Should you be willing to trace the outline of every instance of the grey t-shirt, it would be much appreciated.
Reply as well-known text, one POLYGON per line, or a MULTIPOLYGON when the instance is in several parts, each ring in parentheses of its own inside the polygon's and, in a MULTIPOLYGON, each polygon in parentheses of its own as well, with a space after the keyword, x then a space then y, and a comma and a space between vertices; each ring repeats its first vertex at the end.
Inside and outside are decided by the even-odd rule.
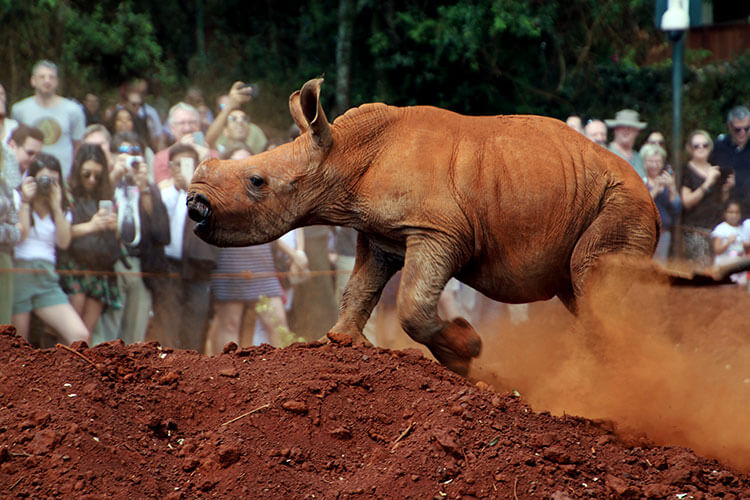
POLYGON ((73 158, 73 141, 81 141, 85 128, 85 117, 82 107, 70 99, 61 98, 56 106, 50 107, 44 107, 39 105, 33 96, 13 104, 11 114, 12 118, 27 125, 40 129, 44 135, 43 151, 54 156, 60 161, 64 178, 67 179, 71 170, 73 158))

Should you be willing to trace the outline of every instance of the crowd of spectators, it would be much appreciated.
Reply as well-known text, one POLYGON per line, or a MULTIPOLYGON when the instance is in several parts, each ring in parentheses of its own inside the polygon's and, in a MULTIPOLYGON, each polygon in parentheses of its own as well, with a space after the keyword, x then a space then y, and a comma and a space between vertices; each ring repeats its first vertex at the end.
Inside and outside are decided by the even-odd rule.
MULTIPOLYGON (((118 101, 106 106, 95 93, 88 93, 79 101, 60 96, 57 65, 47 60, 37 62, 31 70, 32 95, 12 103, 0 83, 0 321, 14 324, 20 334, 39 347, 52 340, 97 342, 119 339, 129 343, 153 339, 167 346, 217 354, 231 340, 243 346, 258 342, 256 332, 273 345, 319 338, 333 325, 344 282, 353 268, 356 231, 341 228, 313 227, 294 230, 273 243, 248 248, 218 249, 195 237, 187 216, 186 191, 195 167, 207 157, 241 160, 294 137, 268 139, 262 128, 253 122, 245 106, 257 95, 255 87, 238 82, 217 99, 214 110, 194 86, 162 116, 151 104, 147 83, 139 79, 122 86, 118 101)), ((750 111, 738 105, 727 116, 727 130, 715 139, 703 129, 689 133, 685 146, 688 154, 680 185, 670 164, 663 133, 653 129, 641 144, 637 138, 647 127, 635 110, 623 109, 607 120, 568 117, 567 123, 583 135, 628 161, 649 189, 662 219, 662 235, 654 258, 664 261, 680 254, 700 265, 723 264, 746 255, 750 247, 750 219, 743 222, 742 213, 750 213, 750 111), (675 247, 674 228, 683 229, 683 248, 675 247)), ((460 309, 467 301, 458 297, 463 286, 454 281, 440 298, 443 315, 467 314, 460 309)), ((746 283, 746 276, 736 276, 738 283, 746 283)))
MULTIPOLYGON (((638 111, 630 109, 619 110, 611 120, 590 119, 582 126, 582 132, 587 138, 618 155, 629 163, 647 186, 661 217, 662 232, 654 258, 663 262, 675 257, 683 258, 700 267, 729 264, 732 259, 746 258, 750 247, 750 219, 743 219, 743 214, 750 214, 750 111, 745 105, 737 105, 730 110, 726 118, 726 130, 719 133, 715 141, 707 130, 699 129, 691 131, 686 137, 684 146, 687 160, 680 166, 682 174, 678 182, 675 168, 670 164, 663 132, 656 130, 649 131, 638 150, 638 137, 649 125, 641 121, 638 111), (681 231, 681 243, 675 242, 674 231, 678 226, 681 231), (612 132, 612 140, 607 142, 608 131, 612 132), (737 230, 726 231, 727 225, 737 230), (731 208, 731 217, 726 216, 731 208)), ((565 122, 580 132, 581 117, 572 114, 565 122)), ((747 280, 734 276, 735 280, 744 284, 747 280)))

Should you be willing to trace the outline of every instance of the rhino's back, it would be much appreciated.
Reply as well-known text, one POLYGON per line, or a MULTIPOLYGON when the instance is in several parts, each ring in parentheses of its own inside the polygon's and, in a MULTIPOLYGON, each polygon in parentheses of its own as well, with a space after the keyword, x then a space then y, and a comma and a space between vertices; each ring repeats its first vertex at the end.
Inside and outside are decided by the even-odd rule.
POLYGON ((615 203, 622 207, 622 220, 643 228, 644 232, 658 233, 658 219, 654 205, 642 181, 629 164, 555 119, 527 115, 471 117, 428 106, 401 108, 372 103, 348 112, 336 123, 342 135, 353 133, 372 155, 372 166, 357 185, 370 219, 365 230, 376 232, 384 230, 397 241, 408 232, 440 233, 460 242, 462 254, 468 257, 458 277, 491 297, 508 302, 537 300, 554 296, 570 277, 570 257, 579 239, 606 206, 615 203))
MULTIPOLYGON (((396 135, 404 139, 414 133, 419 139, 406 139, 407 147, 413 147, 414 155, 422 158, 415 167, 429 166, 423 174, 425 182, 431 186, 446 180, 445 190, 432 189, 428 204, 444 221, 451 205, 455 208, 454 223, 469 226, 458 232, 471 239, 472 257, 463 270, 461 277, 489 295, 509 302, 542 299, 554 296, 569 277, 570 257, 579 239, 606 206, 616 203, 622 215, 622 223, 648 233, 646 240, 658 238, 658 215, 644 183, 628 163, 589 140, 560 121, 546 117, 519 115, 486 117, 469 117, 430 107, 409 108, 396 135)), ((644 246, 644 255, 652 251, 647 242, 644 246)))

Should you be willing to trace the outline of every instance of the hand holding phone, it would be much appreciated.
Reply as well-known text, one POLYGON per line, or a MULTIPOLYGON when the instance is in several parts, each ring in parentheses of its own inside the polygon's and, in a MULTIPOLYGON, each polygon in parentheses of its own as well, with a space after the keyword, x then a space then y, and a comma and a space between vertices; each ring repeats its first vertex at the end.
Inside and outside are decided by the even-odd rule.
POLYGON ((192 178, 195 166, 193 158, 184 157, 180 159, 180 171, 182 175, 185 179, 185 181, 188 185, 190 183, 192 178))
POLYGON ((98 205, 99 210, 102 211, 102 210, 108 215, 112 213, 113 211, 113 202, 110 200, 99 200, 98 205))

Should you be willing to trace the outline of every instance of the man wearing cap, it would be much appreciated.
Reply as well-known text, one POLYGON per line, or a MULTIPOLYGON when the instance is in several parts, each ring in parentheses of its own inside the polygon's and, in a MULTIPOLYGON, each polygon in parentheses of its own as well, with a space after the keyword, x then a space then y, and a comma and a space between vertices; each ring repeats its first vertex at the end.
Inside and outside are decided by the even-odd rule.
POLYGON ((609 150, 613 152, 630 163, 642 179, 646 182, 646 172, 643 159, 639 153, 633 148, 639 132, 646 128, 647 123, 639 121, 639 113, 633 110, 628 109, 624 109, 617 112, 614 119, 609 119, 605 120, 607 127, 614 129, 614 137, 609 146, 609 150))

